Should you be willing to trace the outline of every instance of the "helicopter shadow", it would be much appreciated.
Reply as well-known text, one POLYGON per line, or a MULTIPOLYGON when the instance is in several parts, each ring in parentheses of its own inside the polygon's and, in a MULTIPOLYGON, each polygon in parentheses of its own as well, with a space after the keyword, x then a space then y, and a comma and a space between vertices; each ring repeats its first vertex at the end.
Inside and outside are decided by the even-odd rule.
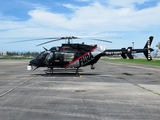
POLYGON ((46 73, 42 74, 34 74, 36 75, 46 77, 59 77, 63 78, 68 77, 75 77, 88 76, 100 76, 100 74, 90 73, 76 73, 78 74, 74 73, 50 73, 44 74, 46 73))
POLYGON ((44 77, 63 77, 61 78, 70 77, 80 77, 80 76, 79 72, 78 74, 74 73, 45 73, 47 74, 43 73, 45 74, 36 74, 44 77))
POLYGON ((66 69, 68 70, 64 69, 54 69, 52 74, 51 72, 50 74, 50 71, 46 70, 45 69, 43 74, 34 74, 36 75, 46 77, 79 77, 83 75, 84 76, 98 76, 101 74, 91 73, 85 73, 87 72, 83 73, 85 72, 81 69, 78 70, 78 73, 76 73, 76 69, 66 69))

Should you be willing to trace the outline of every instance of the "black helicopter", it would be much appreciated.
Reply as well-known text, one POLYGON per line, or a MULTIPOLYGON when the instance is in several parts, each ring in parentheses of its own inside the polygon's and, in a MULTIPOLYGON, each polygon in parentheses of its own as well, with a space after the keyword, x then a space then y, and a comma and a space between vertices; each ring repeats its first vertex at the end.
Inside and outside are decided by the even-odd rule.
MULTIPOLYGON (((126 59, 128 57, 129 59, 133 59, 134 58, 132 54, 137 53, 144 53, 148 61, 152 60, 151 54, 150 54, 153 50, 151 47, 152 39, 153 41, 153 36, 150 36, 146 44, 143 49, 132 49, 132 47, 125 48, 119 49, 108 49, 103 51, 96 45, 87 45, 83 43, 79 44, 80 43, 71 43, 71 40, 74 39, 81 39, 78 37, 73 36, 69 36, 67 37, 45 38, 19 41, 11 42, 10 43, 24 42, 37 40, 50 39, 50 41, 45 42, 38 45, 36 46, 38 46, 52 42, 58 41, 61 40, 66 40, 69 42, 61 45, 62 46, 53 47, 48 50, 49 49, 43 48, 46 50, 39 54, 32 60, 30 62, 27 68, 29 70, 36 70, 36 69, 41 67, 45 67, 49 68, 49 72, 52 73, 53 73, 53 68, 74 68, 76 69, 76 73, 78 73, 79 68, 82 67, 86 66, 91 65, 91 69, 95 69, 94 65, 96 64, 99 59, 103 56, 120 55, 121 55, 123 59, 126 59)), ((96 39, 91 39, 94 40, 99 41, 112 43, 111 41, 96 39)))
MULTIPOLYGON (((38 46, 48 43, 60 40, 68 39, 68 43, 62 44, 62 46, 56 47, 52 47, 52 48, 48 50, 49 49, 44 48, 45 50, 38 55, 32 60, 30 62, 27 68, 28 68, 28 70, 34 70, 40 67, 45 67, 49 68, 51 73, 53 73, 53 68, 76 68, 76 73, 78 73, 78 68, 86 66, 91 65, 91 69, 95 69, 94 64, 98 63, 96 62, 103 56, 118 55, 120 54, 125 60, 127 57, 127 56, 131 59, 133 59, 132 53, 144 53, 147 59, 148 60, 152 60, 150 53, 154 50, 151 48, 150 48, 153 38, 153 36, 150 36, 144 48, 142 49, 132 49, 132 47, 128 47, 128 49, 123 48, 121 49, 113 49, 101 51, 99 47, 96 45, 87 45, 83 43, 81 44, 78 43, 74 44, 69 42, 73 39, 80 39, 77 37, 71 36, 69 37, 63 37, 53 40, 37 45, 38 46), (36 68, 34 69, 33 69, 33 65, 36 68)), ((97 39, 93 39, 96 40, 106 42, 110 42, 112 41, 101 40, 97 39)), ((54 39, 52 38, 44 38, 47 39, 54 39)))
MULTIPOLYGON (((76 68, 76 73, 78 73, 78 68, 86 66, 91 65, 91 69, 95 69, 94 65, 101 57, 102 56, 106 56, 105 51, 102 52, 98 46, 96 45, 88 45, 84 44, 84 41, 82 44, 76 43, 71 43, 71 40, 74 39, 80 39, 80 38, 72 36, 68 36, 70 37, 61 37, 55 40, 53 40, 37 45, 38 46, 52 42, 53 42, 66 39, 67 41, 68 39, 68 43, 62 44, 62 46, 52 47, 52 48, 48 50, 49 49, 44 48, 45 50, 38 55, 32 60, 30 62, 27 68, 29 69, 27 70, 34 70, 40 67, 45 67, 49 68, 51 73, 53 73, 53 68, 76 68), (32 68, 35 67, 34 69, 32 68)), ((111 41, 96 39, 91 39, 93 40, 106 42, 110 42, 111 44, 111 41)), ((45 39, 54 39, 52 38, 42 38, 45 39)), ((20 42, 22 41, 17 41, 20 42)))

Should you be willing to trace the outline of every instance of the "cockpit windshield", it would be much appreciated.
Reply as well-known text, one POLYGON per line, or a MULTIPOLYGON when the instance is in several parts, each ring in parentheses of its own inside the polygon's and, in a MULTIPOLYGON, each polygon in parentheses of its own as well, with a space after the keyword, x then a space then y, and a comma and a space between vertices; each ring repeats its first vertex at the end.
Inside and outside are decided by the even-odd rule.
POLYGON ((46 57, 47 53, 48 52, 45 51, 41 52, 41 53, 37 55, 36 59, 42 59, 46 57))

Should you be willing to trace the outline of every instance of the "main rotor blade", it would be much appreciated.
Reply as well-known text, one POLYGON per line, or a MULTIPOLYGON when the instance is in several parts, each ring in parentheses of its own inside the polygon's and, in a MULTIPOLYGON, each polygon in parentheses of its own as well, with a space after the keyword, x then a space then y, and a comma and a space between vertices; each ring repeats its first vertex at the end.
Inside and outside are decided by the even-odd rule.
MULTIPOLYGON (((51 41, 49 41, 36 45, 38 46, 52 42, 53 42, 66 39, 69 41, 72 39, 84 39, 82 37, 68 36, 64 37, 55 37, 41 38, 26 40, 16 41, 4 43, 7 44, 15 43, 24 42, 34 41, 43 40, 47 40, 47 39, 51 41), (50 40, 50 39, 51 39, 52 40, 50 40)), ((111 41, 99 39, 91 39, 89 40, 94 40, 99 41, 113 43, 111 41)))
POLYGON ((61 37, 60 39, 48 41, 37 45, 35 46, 40 46, 48 43, 58 41, 62 40, 61 37))
POLYGON ((61 37, 55 40, 48 41, 37 45, 35 46, 39 46, 52 42, 63 40, 65 39, 69 41, 69 40, 74 39, 80 39, 80 38, 73 36, 67 36, 65 37, 61 37))
POLYGON ((118 37, 114 36, 113 37, 101 36, 77 36, 84 39, 105 39, 103 38, 112 39, 122 39, 122 37, 118 37))
POLYGON ((112 43, 112 41, 105 40, 97 39, 90 39, 93 40, 105 42, 112 43))
POLYGON ((53 39, 57 39, 58 37, 54 38, 40 38, 27 40, 23 40, 11 42, 6 42, 5 44, 17 43, 22 42, 37 41, 40 40, 53 39))

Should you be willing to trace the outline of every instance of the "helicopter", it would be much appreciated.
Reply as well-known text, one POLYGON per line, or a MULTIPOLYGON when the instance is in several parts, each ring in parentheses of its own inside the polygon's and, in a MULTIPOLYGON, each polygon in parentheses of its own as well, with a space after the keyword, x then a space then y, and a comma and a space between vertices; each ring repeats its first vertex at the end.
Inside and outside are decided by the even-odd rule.
MULTIPOLYGON (((60 46, 53 47, 49 49, 49 50, 43 47, 46 50, 39 54, 32 60, 30 62, 27 68, 29 70, 35 70, 40 67, 46 67, 50 69, 50 73, 53 73, 53 68, 76 68, 76 75, 78 72, 78 68, 86 66, 91 65, 91 69, 95 69, 94 65, 101 57, 105 55, 105 52, 102 52, 98 46, 96 45, 88 45, 84 44, 84 41, 82 44, 76 43, 71 43, 71 40, 74 39, 80 39, 80 38, 73 36, 69 36, 65 37, 61 37, 55 40, 48 41, 40 44, 36 46, 40 46, 44 44, 61 40, 65 40, 64 39, 68 41, 68 43, 65 43, 60 46), (34 69, 32 68, 35 67, 34 69)), ((97 39, 93 39, 93 40, 106 42, 113 43, 110 41, 97 39)), ((52 38, 42 38, 45 39, 54 39, 52 38)))
MULTIPOLYGON (((142 49, 132 49, 132 47, 128 47, 126 50, 125 48, 119 49, 113 49, 101 51, 99 47, 96 45, 87 45, 83 43, 79 44, 80 43, 71 43, 71 40, 74 39, 79 39, 79 38, 74 36, 70 36, 68 37, 61 37, 57 39, 45 42, 38 45, 36 46, 38 46, 52 42, 58 41, 61 40, 68 40, 68 43, 62 44, 61 46, 53 47, 48 50, 49 49, 43 48, 46 50, 39 54, 32 60, 30 62, 27 68, 29 70, 36 70, 37 68, 42 67, 46 67, 50 69, 50 73, 53 73, 53 69, 56 68, 66 68, 64 69, 71 68, 75 68, 76 70, 76 74, 78 74, 78 71, 80 67, 84 67, 90 65, 91 67, 91 69, 95 69, 95 66, 94 66, 102 56, 118 55, 120 54, 124 60, 125 58, 126 60, 127 56, 131 59, 133 59, 132 53, 144 53, 148 61, 152 60, 152 58, 150 54, 153 50, 154 49, 150 48, 153 38, 153 36, 150 36, 144 48, 142 49), (33 69, 33 65, 35 68, 33 69)), ((102 40, 98 39, 94 39, 94 40, 112 43, 111 41, 102 40)), ((52 38, 44 38, 47 39, 54 39, 52 38)))
MULTIPOLYGON (((137 53, 144 53, 148 61, 152 60, 151 53, 153 50, 151 47, 152 39, 153 41, 153 36, 150 36, 145 45, 143 49, 132 49, 132 47, 125 48, 119 49, 107 49, 102 51, 96 44, 89 45, 82 43, 71 43, 71 40, 74 39, 81 39, 81 38, 73 36, 68 36, 64 37, 46 38, 35 39, 22 41, 9 42, 11 43, 22 42, 47 39, 51 41, 49 41, 36 45, 39 46, 49 43, 62 40, 67 40, 67 43, 64 43, 60 46, 56 46, 49 49, 49 50, 44 47, 44 51, 38 54, 35 58, 30 61, 27 67, 27 70, 31 71, 32 69, 33 71, 41 67, 45 67, 49 69, 49 73, 53 73, 54 72, 53 69, 56 68, 63 68, 67 69, 68 68, 72 68, 76 69, 76 74, 78 74, 79 68, 91 65, 91 69, 95 69, 95 65, 102 56, 121 55, 123 59, 126 59, 128 57, 129 59, 133 59, 134 58, 132 54, 137 53)), ((93 40, 112 43, 113 42, 105 40, 97 39, 91 39, 93 40)))

